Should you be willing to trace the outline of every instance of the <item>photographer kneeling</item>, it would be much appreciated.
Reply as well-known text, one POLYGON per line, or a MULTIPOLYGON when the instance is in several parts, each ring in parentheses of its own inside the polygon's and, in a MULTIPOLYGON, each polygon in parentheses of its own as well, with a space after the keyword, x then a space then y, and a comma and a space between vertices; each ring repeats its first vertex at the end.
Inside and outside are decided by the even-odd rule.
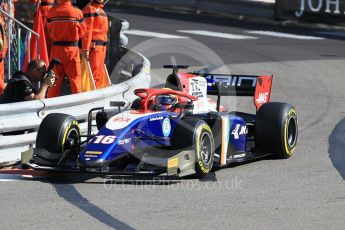
POLYGON ((52 71, 47 72, 47 68, 45 63, 41 60, 32 60, 28 65, 26 73, 20 71, 14 74, 14 75, 7 84, 3 94, 0 99, 0 103, 11 103, 25 101, 40 99, 45 99, 48 88, 54 86, 56 79, 54 72, 52 71), (41 86, 37 91, 32 85, 36 82, 41 82, 41 86))

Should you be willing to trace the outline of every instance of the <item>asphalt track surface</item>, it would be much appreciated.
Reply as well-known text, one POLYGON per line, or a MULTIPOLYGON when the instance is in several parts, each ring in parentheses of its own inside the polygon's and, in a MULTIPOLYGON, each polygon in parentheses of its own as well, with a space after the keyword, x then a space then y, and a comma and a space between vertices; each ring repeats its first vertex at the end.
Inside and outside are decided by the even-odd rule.
MULTIPOLYGON (((175 39, 158 47, 161 52, 155 54, 151 46, 153 38, 134 35, 128 35, 131 47, 137 48, 144 44, 144 55, 149 56, 152 63, 153 85, 162 85, 169 71, 161 68, 162 64, 175 63, 189 64, 197 69, 209 61, 211 71, 219 72, 226 70, 217 63, 221 59, 231 73, 250 74, 274 74, 272 101, 288 101, 296 107, 299 118, 299 135, 298 146, 294 156, 287 160, 277 160, 268 158, 244 164, 228 167, 213 173, 205 180, 187 179, 179 181, 158 181, 146 180, 142 181, 118 178, 116 183, 104 183, 103 179, 90 179, 77 177, 74 181, 63 178, 53 180, 35 179, 18 180, 12 176, 1 176, 0 189, 1 198, 0 221, 0 229, 200 229, 344 229, 345 219, 345 105, 345 69, 344 36, 340 33, 320 35, 319 31, 275 27, 191 16, 122 10, 115 10, 112 14, 129 21, 132 29, 181 36, 186 36, 191 39, 175 39), (236 40, 182 33, 176 30, 202 30, 258 37, 254 39, 244 39, 236 40), (185 40, 192 40, 194 45, 206 46, 216 54, 220 59, 210 54, 210 60, 199 57, 181 44, 190 44, 185 40), (254 31, 268 31, 323 38, 311 40, 248 34, 247 30, 254 31), (184 49, 178 49, 179 43, 184 49)), ((234 99, 223 99, 226 106, 243 111, 254 111, 251 99, 246 98, 234 99)), ((160 40, 154 40, 154 44, 159 44, 160 40)))

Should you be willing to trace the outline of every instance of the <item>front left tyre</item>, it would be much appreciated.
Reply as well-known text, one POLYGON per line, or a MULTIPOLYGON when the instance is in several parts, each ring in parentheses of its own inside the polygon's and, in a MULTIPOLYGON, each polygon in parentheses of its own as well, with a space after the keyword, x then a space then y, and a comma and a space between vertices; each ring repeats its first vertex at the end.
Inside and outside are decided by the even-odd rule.
POLYGON ((46 116, 43 120, 40 126, 37 134, 36 143, 36 148, 40 148, 56 154, 63 155, 64 152, 71 148, 71 145, 78 145, 78 143, 74 143, 77 141, 76 136, 80 135, 80 129, 78 121, 72 116, 65 114, 58 113, 54 113, 46 116))
POLYGON ((214 140, 213 135, 209 126, 205 123, 199 126, 196 131, 195 136, 195 142, 196 162, 195 169, 197 177, 201 178, 206 176, 211 170, 213 165, 214 159, 214 140))

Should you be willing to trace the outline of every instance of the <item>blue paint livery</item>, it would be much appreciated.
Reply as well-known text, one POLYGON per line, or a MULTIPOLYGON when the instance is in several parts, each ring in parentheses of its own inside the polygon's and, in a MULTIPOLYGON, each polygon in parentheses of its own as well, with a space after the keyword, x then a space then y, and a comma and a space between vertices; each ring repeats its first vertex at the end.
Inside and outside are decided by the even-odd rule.
POLYGON ((231 150, 231 154, 241 152, 245 152, 246 150, 247 136, 247 129, 245 121, 241 117, 234 115, 230 114, 230 146, 229 150, 231 150), (246 132, 243 131, 246 130, 246 132), (237 129, 238 126, 238 131, 237 129))
MULTIPOLYGON (((166 146, 170 146, 170 140, 172 132, 176 125, 176 113, 172 113, 164 111, 163 113, 146 114, 134 120, 121 129, 109 129, 106 124, 91 141, 82 153, 81 153, 79 158, 81 163, 90 163, 94 161, 102 161, 113 160, 137 149, 143 149, 146 147, 150 147, 159 145, 157 142, 151 139, 147 139, 147 136, 151 137, 155 137, 159 139, 159 142, 166 146), (116 136, 113 143, 108 144, 96 143, 97 137, 102 135, 103 136, 116 136), (163 134, 163 122, 170 120, 171 132, 163 134), (144 141, 137 142, 139 139, 144 141), (96 152, 100 154, 92 154, 96 152)), ((107 124, 113 122, 111 118, 107 124)))
MULTIPOLYGON (((160 145, 160 143, 166 146, 170 146, 170 139, 178 118, 176 113, 172 113, 165 111, 160 113, 146 114, 128 123, 124 128, 118 129, 109 129, 106 124, 90 142, 82 153, 81 153, 79 158, 81 163, 88 164, 97 161, 104 161, 115 160, 120 157, 129 153, 133 153, 137 149, 143 149, 160 145), (115 136, 113 143, 105 144, 98 140, 101 136, 115 136), (163 132, 163 124, 167 122, 167 118, 170 121, 171 131, 166 133, 163 132), (160 140, 158 144, 156 141, 146 137, 150 136, 160 140), (94 143, 97 139, 99 143, 94 143)), ((242 130, 246 130, 245 122, 241 117, 234 115, 229 115, 230 122, 229 139, 229 145, 227 153, 227 158, 231 154, 241 152, 245 152, 246 148, 247 136, 242 130)), ((111 118, 108 123, 113 122, 111 118)))

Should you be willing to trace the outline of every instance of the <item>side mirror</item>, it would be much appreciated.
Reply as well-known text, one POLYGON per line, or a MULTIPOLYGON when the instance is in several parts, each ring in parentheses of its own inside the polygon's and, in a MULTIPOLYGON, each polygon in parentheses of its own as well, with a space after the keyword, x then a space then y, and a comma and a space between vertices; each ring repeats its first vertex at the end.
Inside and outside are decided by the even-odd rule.
POLYGON ((127 104, 125 102, 121 101, 110 101, 110 107, 118 107, 118 111, 121 112, 121 107, 125 106, 127 104))

